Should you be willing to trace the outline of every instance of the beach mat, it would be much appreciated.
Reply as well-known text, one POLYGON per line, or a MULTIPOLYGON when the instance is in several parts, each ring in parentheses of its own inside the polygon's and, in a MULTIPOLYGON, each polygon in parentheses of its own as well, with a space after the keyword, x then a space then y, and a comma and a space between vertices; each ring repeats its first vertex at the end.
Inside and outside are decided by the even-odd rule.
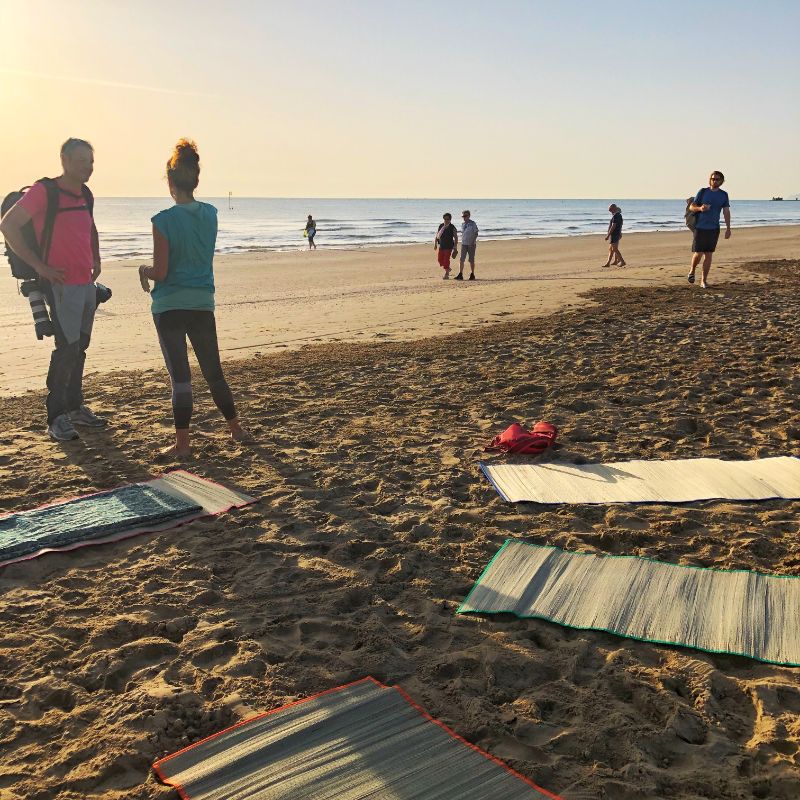
POLYGON ((631 556, 598 556, 508 539, 495 555, 456 613, 510 613, 522 618, 539 618, 572 628, 604 631, 628 638, 657 643, 684 646, 709 652, 739 655, 778 665, 800 666, 800 578, 759 573, 745 570, 722 570, 677 565, 631 556))
POLYGON ((787 456, 744 461, 727 461, 709 458, 656 461, 638 460, 605 464, 587 464, 579 465, 564 463, 479 465, 501 496, 509 502, 533 502, 547 504, 598 504, 659 502, 676 503, 715 499, 746 500, 763 500, 773 498, 800 499, 800 459, 787 456))
POLYGON ((531 800, 556 797, 458 736, 425 713, 398 687, 387 687, 372 678, 366 678, 248 720, 154 763, 153 768, 162 781, 176 788, 184 800, 364 800, 531 800))
POLYGON ((149 481, 122 486, 115 489, 68 500, 0 517, 0 566, 34 558, 47 552, 67 551, 91 544, 107 543, 143 533, 169 529, 201 517, 218 514, 233 507, 241 507, 256 501, 252 498, 185 471, 179 470, 149 481))

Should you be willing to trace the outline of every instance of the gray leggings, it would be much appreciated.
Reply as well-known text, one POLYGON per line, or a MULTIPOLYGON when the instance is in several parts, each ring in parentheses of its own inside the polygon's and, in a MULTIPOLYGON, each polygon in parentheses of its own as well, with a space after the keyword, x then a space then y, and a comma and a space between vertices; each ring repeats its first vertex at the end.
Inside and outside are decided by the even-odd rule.
POLYGON ((211 392, 214 402, 227 420, 234 419, 237 415, 232 394, 223 373, 220 360, 214 315, 213 311, 185 310, 172 310, 153 315, 162 351, 172 384, 172 401, 175 429, 189 429, 193 408, 193 398, 188 354, 187 337, 191 343, 202 372, 211 392))

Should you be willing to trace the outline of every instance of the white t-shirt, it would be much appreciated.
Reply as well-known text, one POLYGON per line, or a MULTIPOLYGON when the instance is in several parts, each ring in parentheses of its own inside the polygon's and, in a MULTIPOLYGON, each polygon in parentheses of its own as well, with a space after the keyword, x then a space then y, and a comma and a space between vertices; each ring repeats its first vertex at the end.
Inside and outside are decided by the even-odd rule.
POLYGON ((461 241, 462 245, 469 246, 474 245, 477 240, 479 232, 477 224, 471 218, 462 224, 461 237, 461 241))

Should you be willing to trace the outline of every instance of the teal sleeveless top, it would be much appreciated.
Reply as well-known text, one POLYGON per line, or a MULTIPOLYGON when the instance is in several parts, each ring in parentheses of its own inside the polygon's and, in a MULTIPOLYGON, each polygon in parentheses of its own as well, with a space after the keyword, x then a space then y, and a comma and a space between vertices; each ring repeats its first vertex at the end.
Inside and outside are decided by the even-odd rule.
POLYGON ((210 204, 194 201, 187 204, 177 204, 156 214, 152 219, 153 224, 169 243, 168 271, 165 280, 156 283, 151 292, 152 302, 151 311, 155 314, 171 310, 214 310, 214 292, 213 259, 217 233, 217 209, 210 204))

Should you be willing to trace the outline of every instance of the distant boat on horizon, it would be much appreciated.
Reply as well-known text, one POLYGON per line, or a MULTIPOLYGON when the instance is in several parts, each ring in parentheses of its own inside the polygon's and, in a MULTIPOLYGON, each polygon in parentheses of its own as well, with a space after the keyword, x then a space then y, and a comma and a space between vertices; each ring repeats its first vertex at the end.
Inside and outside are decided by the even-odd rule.
POLYGON ((770 199, 773 201, 782 201, 785 199, 782 197, 778 196, 774 196, 770 199))

